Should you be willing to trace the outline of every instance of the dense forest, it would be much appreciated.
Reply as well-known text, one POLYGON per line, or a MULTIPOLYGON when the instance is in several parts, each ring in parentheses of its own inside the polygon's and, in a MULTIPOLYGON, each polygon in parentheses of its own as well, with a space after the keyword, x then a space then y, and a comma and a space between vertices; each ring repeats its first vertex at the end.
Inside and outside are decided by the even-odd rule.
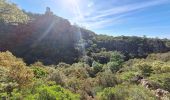
POLYGON ((0 99, 5 100, 169 100, 170 98, 170 40, 166 39, 152 38, 131 36, 120 36, 116 37, 104 35, 99 35, 87 29, 80 27, 77 25, 73 25, 66 19, 60 17, 53 14, 48 7, 44 14, 40 14, 23 11, 17 7, 18 6, 5 0, 0 0, 0 99))

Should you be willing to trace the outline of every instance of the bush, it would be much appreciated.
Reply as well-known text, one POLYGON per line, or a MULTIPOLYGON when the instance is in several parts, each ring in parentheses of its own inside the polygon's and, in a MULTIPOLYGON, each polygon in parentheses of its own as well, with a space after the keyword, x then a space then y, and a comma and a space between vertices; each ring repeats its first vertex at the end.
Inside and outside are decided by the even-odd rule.
POLYGON ((118 81, 114 74, 110 71, 104 71, 106 72, 102 72, 98 73, 95 80, 96 80, 96 86, 107 87, 112 87, 118 84, 118 81))
POLYGON ((21 63, 21 66, 19 62, 18 64, 11 66, 9 73, 9 78, 14 81, 16 81, 19 85, 20 87, 29 85, 31 83, 34 76, 33 71, 30 69, 24 66, 23 67, 21 63))
POLYGON ((142 75, 146 76, 150 76, 150 74, 151 74, 153 70, 151 65, 146 63, 140 63, 136 65, 136 66, 140 71, 142 75))
POLYGON ((0 65, 1 67, 10 68, 11 66, 15 66, 17 64, 18 65, 19 64, 21 66, 26 66, 26 64, 21 60, 23 59, 16 58, 13 54, 8 51, 6 52, 0 52, 0 65))
POLYGON ((62 72, 58 70, 55 70, 49 74, 47 78, 48 81, 53 81, 57 83, 55 84, 58 84, 62 86, 66 85, 65 84, 66 75, 65 77, 64 73, 62 73, 62 72))
POLYGON ((126 68, 126 70, 131 70, 135 71, 134 70, 139 72, 143 75, 146 76, 150 76, 150 75, 155 73, 157 74, 166 73, 170 72, 170 62, 166 62, 159 60, 155 59, 157 60, 155 60, 149 57, 146 59, 137 59, 131 60, 125 63, 127 64, 123 66, 127 67, 126 68))
POLYGON ((118 64, 122 64, 124 61, 124 56, 119 52, 116 51, 111 53, 110 62, 117 62, 118 64))
POLYGON ((46 76, 47 76, 47 72, 44 68, 38 67, 31 67, 31 68, 33 71, 36 78, 42 78, 46 76))
POLYGON ((5 82, 9 79, 7 79, 8 77, 7 72, 8 74, 9 70, 1 66, 0 67, 0 82, 5 82))
POLYGON ((70 65, 62 62, 58 64, 57 67, 62 67, 66 68, 70 67, 70 65))
POLYGON ((106 87, 103 91, 98 93, 97 96, 99 99, 100 100, 125 100, 126 97, 128 97, 128 92, 125 88, 124 86, 117 86, 114 88, 110 88, 112 87, 107 88, 106 87))
POLYGON ((26 86, 30 84, 31 83, 34 76, 33 71, 27 67, 25 63, 21 60, 23 59, 19 59, 12 55, 12 53, 11 53, 7 51, 8 52, 4 52, 0 53, 0 66, 1 68, 5 68, 7 72, 6 71, 7 77, 7 78, 9 81, 16 82, 19 84, 19 87, 26 86))
POLYGON ((170 73, 163 73, 161 74, 154 74, 150 77, 148 78, 154 83, 152 84, 158 85, 154 87, 160 86, 159 87, 164 89, 168 91, 170 91, 170 73))
POLYGON ((87 64, 81 63, 76 63, 71 66, 71 67, 64 69, 60 70, 68 77, 75 77, 79 79, 85 79, 89 77, 89 74, 91 69, 87 64))
POLYGON ((95 74, 102 71, 102 64, 99 63, 95 61, 92 63, 92 67, 93 69, 95 74))
POLYGON ((29 18, 24 12, 23 14, 23 11, 18 8, 17 5, 16 5, 12 3, 7 2, 7 0, 1 0, 0 3, 1 9, 8 9, 6 10, 1 10, 0 19, 2 21, 8 23, 13 23, 11 22, 20 23, 24 23, 28 22, 29 18))
POLYGON ((116 72, 121 68, 123 67, 117 62, 109 62, 108 64, 107 62, 107 67, 113 72, 115 73, 116 72))
POLYGON ((170 61, 170 52, 166 52, 168 53, 164 53, 150 54, 147 58, 147 59, 156 60, 158 60, 166 62, 170 61))
POLYGON ((111 88, 105 88, 101 93, 100 91, 97 95, 97 98, 100 100, 156 100, 156 98, 152 92, 148 90, 141 86, 131 85, 127 85, 128 84, 124 85, 119 85, 113 88, 109 87, 111 88))
POLYGON ((0 96, 2 97, 9 98, 11 100, 80 100, 80 96, 77 94, 75 94, 66 89, 62 88, 61 86, 55 85, 50 86, 41 84, 40 86, 34 87, 34 92, 31 92, 26 90, 24 91, 20 91, 16 89, 13 91, 11 96, 9 97, 8 95, 2 94, 0 96))
POLYGON ((37 89, 37 93, 38 93, 36 97, 37 99, 38 100, 80 100, 79 95, 74 94, 67 90, 62 88, 63 87, 57 86, 42 86, 37 89))
POLYGON ((127 82, 132 81, 130 80, 138 74, 139 73, 132 71, 127 71, 117 74, 118 78, 124 81, 129 81, 127 82))
POLYGON ((93 57, 95 61, 97 61, 102 64, 105 64, 109 62, 110 60, 111 52, 102 51, 98 53, 92 53, 92 57, 93 57))
POLYGON ((74 92, 80 94, 81 98, 81 100, 90 100, 92 99, 88 99, 94 97, 93 87, 95 86, 94 83, 94 79, 93 78, 89 78, 84 80, 80 80, 75 77, 72 77, 68 79, 66 83, 66 86, 65 87, 74 92))
POLYGON ((154 72, 159 74, 160 73, 166 73, 170 72, 170 63, 166 62, 158 61, 154 61, 153 64, 153 68, 154 72))
POLYGON ((121 69, 123 64, 124 59, 123 61, 124 56, 118 52, 112 52, 110 58, 110 62, 108 62, 106 66, 107 67, 106 70, 108 68, 114 73, 121 69))

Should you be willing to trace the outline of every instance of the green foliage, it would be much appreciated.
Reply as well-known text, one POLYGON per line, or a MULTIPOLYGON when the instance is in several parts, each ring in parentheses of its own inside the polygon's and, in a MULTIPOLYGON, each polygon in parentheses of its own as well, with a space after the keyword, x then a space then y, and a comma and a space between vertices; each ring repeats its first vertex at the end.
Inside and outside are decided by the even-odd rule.
POLYGON ((2 21, 6 23, 14 23, 12 22, 17 23, 24 23, 28 22, 29 18, 27 15, 22 12, 22 10, 21 10, 14 4, 10 3, 5 0, 0 0, 0 21, 2 21))
POLYGON ((92 64, 93 69, 95 74, 102 71, 102 66, 103 68, 102 64, 98 63, 99 62, 94 61, 92 64))
POLYGON ((9 79, 13 81, 16 81, 19 85, 19 87, 25 86, 29 85, 32 81, 34 76, 33 71, 25 66, 23 66, 19 64, 17 65, 15 65, 11 66, 10 70, 9 71, 9 79))
POLYGON ((170 72, 170 62, 169 62, 156 61, 152 63, 153 69, 155 73, 166 73, 170 72))
POLYGON ((125 55, 125 59, 129 59, 139 57, 145 57, 149 54, 151 53, 155 53, 169 51, 169 48, 167 44, 167 40, 163 40, 154 38, 138 37, 134 36, 120 36, 116 37, 104 35, 97 35, 96 37, 95 44, 97 44, 97 48, 98 46, 100 49, 105 47, 106 51, 111 51, 115 50, 120 51, 125 55))
POLYGON ((170 61, 170 52, 166 52, 168 53, 161 53, 151 54, 147 57, 148 61, 149 59, 152 60, 159 60, 165 62, 166 62, 170 61))
POLYGON ((111 53, 113 52, 102 51, 98 53, 92 53, 92 57, 93 57, 95 61, 97 61, 102 64, 105 64, 109 62, 110 61, 111 53))
POLYGON ((78 95, 74 94, 67 90, 62 88, 63 87, 57 86, 42 86, 38 88, 37 91, 38 95, 37 96, 37 100, 80 100, 78 95))
POLYGON ((0 98, 3 99, 7 99, 5 98, 9 95, 6 93, 0 93, 0 98))
POLYGON ((153 54, 144 59, 132 59, 124 64, 124 60, 128 60, 134 57, 146 57, 149 53, 160 52, 164 52, 169 50, 169 44, 168 40, 154 39, 143 37, 125 37, 127 36, 114 37, 102 35, 98 35, 88 30, 76 26, 72 26, 69 21, 54 15, 47 16, 42 14, 38 14, 26 13, 32 18, 29 21, 29 17, 14 4, 10 3, 5 0, 0 0, 0 27, 0 38, 0 50, 4 51, 9 50, 14 53, 6 52, 0 52, 0 99, 21 100, 95 100, 93 99, 101 100, 156 100, 155 95, 148 89, 142 86, 130 83, 130 80, 137 75, 140 74, 145 76, 144 78, 148 79, 157 88, 161 88, 170 91, 170 74, 170 53, 163 53, 153 54), (81 63, 74 63, 80 60, 84 53, 88 55, 82 60, 89 64, 81 63), (82 51, 80 46, 76 47, 80 40, 84 47, 82 51), (48 34, 42 38, 39 37, 48 30, 49 30, 48 34), (22 58, 28 63, 24 63, 22 59, 16 58, 13 54, 22 58), (79 38, 78 31, 81 31, 82 39, 79 38), (54 64, 56 65, 46 66, 42 64, 50 65, 48 64, 54 64), (40 60, 41 62, 33 63, 40 60), (16 25, 11 25, 12 22, 16 25), (32 64, 28 67, 27 64, 32 64))
POLYGON ((39 86, 34 88, 34 93, 28 92, 26 93, 28 94, 22 94, 25 92, 21 91, 15 89, 12 93, 10 97, 8 97, 9 96, 5 94, 1 94, 0 96, 3 97, 8 98, 6 97, 10 98, 10 100, 24 100, 22 99, 27 100, 80 100, 80 98, 78 94, 75 94, 71 92, 70 91, 65 89, 60 86, 56 85, 50 86, 44 85, 39 86))
MULTIPOLYGON (((61 62, 66 62, 64 63, 72 64, 79 61, 85 52, 90 59, 89 58, 90 67, 93 59, 98 62, 102 64, 106 64, 110 61, 109 57, 113 55, 106 51, 112 51, 114 50, 119 51, 125 55, 126 60, 135 57, 146 57, 149 53, 162 52, 168 51, 170 49, 166 45, 168 40, 155 39, 139 37, 131 37, 123 36, 115 37, 103 35, 97 35, 93 32, 89 30, 81 28, 77 26, 73 25, 67 20, 57 16, 53 15, 47 16, 43 14, 36 14, 24 12, 19 9, 15 4, 10 3, 5 0, 1 0, 0 3, 0 17, 0 25, 4 27, 0 27, 0 44, 3 51, 7 50, 11 50, 16 56, 21 57, 25 60, 27 64, 31 64, 37 61, 41 61, 46 65, 57 64, 61 62), (81 40, 83 40, 84 48, 82 53, 81 46, 77 46, 81 40), (49 30, 48 35, 47 35, 40 39, 41 35, 47 30, 49 30), (17 24, 15 25, 4 25, 3 22, 17 24), (82 31, 81 32, 82 39, 79 38, 79 34, 80 35, 78 31, 82 31), (29 16, 31 20, 27 17, 29 16), (29 23, 26 23, 28 21, 29 19, 29 23), (25 23, 27 24, 21 24, 25 23)), ((117 60, 120 56, 115 57, 115 58, 111 60, 117 60)), ((122 61, 118 62, 119 63, 122 61)))
POLYGON ((137 69, 138 67, 139 69, 140 70, 142 75, 146 76, 150 76, 150 74, 151 74, 153 70, 152 71, 152 66, 151 66, 146 63, 140 63, 136 65, 137 69))
POLYGON ((110 88, 106 88, 101 92, 98 93, 97 96, 100 100, 125 100, 126 96, 127 98, 128 93, 124 88, 126 87, 120 86, 116 86, 115 88, 111 88, 110 86, 110 88))
POLYGON ((42 78, 46 76, 47 76, 47 72, 44 68, 38 67, 31 67, 31 68, 33 71, 36 78, 42 78))
POLYGON ((11 53, 7 51, 7 52, 0 53, 0 66, 3 70, 4 67, 6 70, 7 79, 13 82, 13 81, 18 83, 20 87, 25 86, 26 86, 31 83, 34 76, 34 75, 31 69, 27 68, 26 64, 21 60, 23 59, 19 59, 12 55, 12 53, 11 53))
POLYGON ((95 85, 98 85, 102 87, 112 87, 116 85, 117 83, 118 85, 118 80, 114 74, 110 71, 103 71, 105 72, 101 72, 97 74, 96 78, 96 82, 97 84, 95 85))
POLYGON ((119 85, 113 88, 106 88, 101 92, 98 93, 97 96, 99 100, 155 100, 156 98, 152 92, 148 90, 141 86, 129 85, 131 86, 127 85, 129 86, 123 85, 119 85))
POLYGON ((106 66, 113 72, 117 72, 118 71, 122 68, 123 63, 124 59, 123 61, 124 56, 118 52, 113 52, 111 53, 110 62, 108 62, 106 66))
POLYGON ((139 73, 132 71, 124 71, 126 72, 119 73, 117 76, 120 80, 127 81, 129 81, 139 73))
POLYGON ((62 67, 66 68, 70 67, 70 65, 62 62, 58 64, 57 67, 62 67))
POLYGON ((81 100, 87 100, 89 98, 93 98, 90 96, 94 96, 93 89, 92 87, 94 86, 94 79, 89 77, 94 73, 92 68, 87 65, 88 64, 80 63, 76 63, 74 64, 69 67, 58 67, 54 70, 55 74, 52 71, 52 74, 49 74, 49 79, 50 81, 54 81, 58 84, 62 85, 63 87, 67 88, 72 91, 81 95, 81 100))
POLYGON ((54 70, 53 72, 49 73, 48 77, 47 78, 48 81, 53 81, 57 83, 55 84, 58 84, 62 86, 65 84, 65 75, 61 72, 58 70, 54 70))
POLYGON ((93 69, 89 68, 89 65, 82 63, 76 63, 74 64, 70 67, 64 71, 65 75, 71 77, 75 77, 80 79, 84 79, 88 78, 90 74, 88 74, 92 72, 92 70, 93 69))
MULTIPOLYGON (((123 56, 119 53, 115 52, 110 57, 110 62, 104 65, 94 61, 91 67, 86 64, 81 62, 70 65, 69 64, 61 63, 57 65, 45 66, 40 62, 33 64, 28 67, 22 60, 15 57, 9 52, 0 53, 0 98, 6 99, 10 97, 10 100, 94 100, 92 99, 101 100, 155 100, 156 98, 154 93, 154 89, 160 88, 165 90, 170 91, 170 86, 169 61, 157 60, 153 60, 152 58, 140 59, 133 59, 128 61, 124 64, 123 60, 123 56), (140 85, 140 81, 138 85, 136 85, 130 81, 137 75, 144 75, 144 78, 149 80, 152 87, 148 89, 140 85), (153 91, 149 90, 153 88, 153 91)), ((168 98, 169 93, 166 97, 168 98)))
POLYGON ((23 66, 27 65, 21 60, 23 59, 16 58, 11 52, 7 51, 8 52, 0 52, 0 66, 4 67, 9 68, 12 66, 18 65, 18 64, 22 66, 23 66))
POLYGON ((160 74, 154 74, 150 77, 149 78, 153 83, 155 86, 154 87, 158 88, 156 87, 162 88, 166 90, 170 91, 170 73, 164 73, 160 74))
POLYGON ((155 74, 166 73, 170 72, 170 62, 167 62, 160 59, 161 60, 155 59, 154 60, 152 56, 151 58, 152 54, 151 56, 147 57, 147 59, 137 59, 131 60, 125 63, 127 64, 123 65, 126 66, 126 70, 131 70, 136 71, 141 74, 145 76, 150 76, 151 74, 155 74))
POLYGON ((121 64, 125 61, 123 60, 124 56, 119 52, 116 51, 111 53, 110 62, 118 62, 116 63, 121 64))
POLYGON ((1 66, 0 67, 0 81, 2 82, 6 82, 8 77, 7 73, 8 73, 9 70, 1 66))
POLYGON ((122 66, 118 64, 120 63, 116 62, 109 62, 108 64, 107 62, 107 67, 110 68, 111 71, 113 72, 117 72, 122 66))

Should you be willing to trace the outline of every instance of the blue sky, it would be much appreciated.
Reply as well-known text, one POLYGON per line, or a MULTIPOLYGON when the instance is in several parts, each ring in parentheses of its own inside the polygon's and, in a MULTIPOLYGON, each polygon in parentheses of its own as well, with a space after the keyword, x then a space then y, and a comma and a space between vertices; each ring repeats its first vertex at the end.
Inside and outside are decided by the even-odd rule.
POLYGON ((105 34, 115 36, 125 35, 126 36, 141 36, 145 35, 149 37, 169 38, 170 40, 170 0, 8 0, 15 3, 21 8, 27 11, 29 11, 39 13, 44 13, 47 6, 49 6, 53 12, 57 15, 67 19, 71 22, 73 23, 77 23, 81 26, 91 30, 99 34, 105 34))

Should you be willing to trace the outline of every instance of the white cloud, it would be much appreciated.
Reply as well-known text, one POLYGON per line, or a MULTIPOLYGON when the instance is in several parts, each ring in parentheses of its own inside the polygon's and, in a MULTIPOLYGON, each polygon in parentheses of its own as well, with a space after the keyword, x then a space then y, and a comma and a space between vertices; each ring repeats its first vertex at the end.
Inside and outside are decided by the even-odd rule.
POLYGON ((94 2, 90 2, 87 6, 90 8, 91 7, 94 5, 94 2))
POLYGON ((95 19, 96 18, 106 17, 107 16, 113 15, 122 14, 130 12, 137 10, 143 9, 154 6, 165 3, 169 0, 155 0, 153 1, 145 2, 132 4, 121 6, 115 7, 110 9, 104 10, 97 12, 99 14, 93 18, 95 19))
MULTIPOLYGON (((112 24, 116 24, 118 22, 122 22, 126 19, 128 15, 135 11, 139 11, 151 7, 166 3, 166 2, 170 0, 152 0, 150 1, 141 2, 136 3, 123 5, 115 7, 108 9, 103 8, 102 10, 96 9, 98 8, 92 7, 94 8, 91 12, 86 13, 86 11, 83 11, 83 13, 81 13, 82 16, 81 20, 77 21, 81 24, 86 25, 84 26, 89 27, 93 29, 102 28, 106 27, 107 26, 112 24), (108 17, 111 16, 113 17, 108 17)), ((90 12, 91 10, 91 7, 94 6, 96 6, 97 5, 93 3, 95 2, 90 1, 90 3, 88 5, 87 12, 89 8, 90 12)), ((102 6, 107 6, 105 5, 99 5, 102 6)))

